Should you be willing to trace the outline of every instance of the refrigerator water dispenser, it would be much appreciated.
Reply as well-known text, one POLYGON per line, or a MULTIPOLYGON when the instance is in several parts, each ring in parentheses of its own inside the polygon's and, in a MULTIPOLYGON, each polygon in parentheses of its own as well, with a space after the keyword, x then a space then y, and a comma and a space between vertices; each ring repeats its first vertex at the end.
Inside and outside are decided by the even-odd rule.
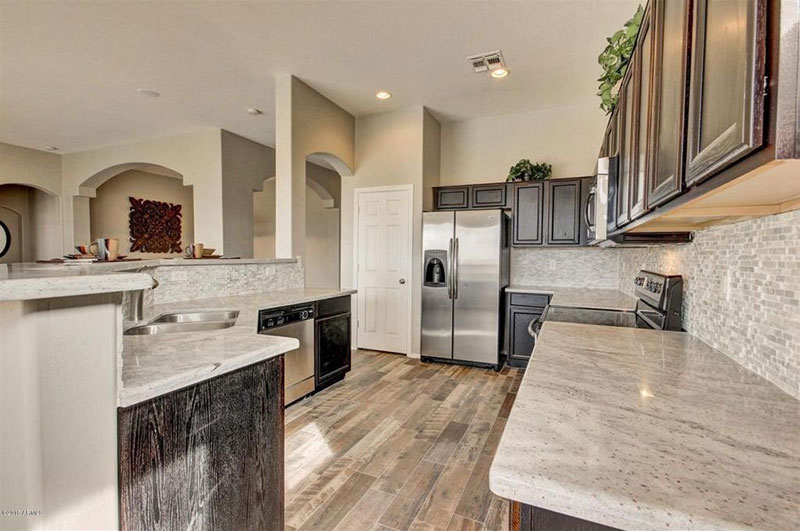
POLYGON ((424 285, 430 287, 447 287, 447 250, 426 250, 424 256, 425 269, 424 272, 424 285))

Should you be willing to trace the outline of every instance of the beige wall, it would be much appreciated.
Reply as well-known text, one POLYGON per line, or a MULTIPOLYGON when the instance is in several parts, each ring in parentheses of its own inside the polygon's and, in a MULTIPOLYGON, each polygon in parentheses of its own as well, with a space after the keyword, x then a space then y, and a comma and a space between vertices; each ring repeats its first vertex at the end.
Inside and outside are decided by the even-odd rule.
POLYGON ((182 248, 194 241, 194 212, 192 187, 184 186, 180 179, 131 170, 115 176, 98 187, 95 198, 90 199, 90 216, 91 240, 103 237, 111 237, 120 239, 120 253, 136 257, 175 257, 181 255, 174 253, 154 253, 130 252, 129 225, 129 197, 154 200, 182 205, 182 248))
POLYGON ((4 143, 0 143, 0 184, 22 184, 45 190, 54 195, 59 195, 61 191, 61 155, 22 147, 4 143))
POLYGON ((331 161, 340 175, 351 175, 355 157, 355 119, 346 111, 292 75, 276 78, 276 192, 277 202, 276 225, 276 253, 278 257, 289 258, 304 255, 306 227, 305 219, 306 213, 305 199, 306 191, 306 159, 310 154, 321 153, 332 155, 331 161))
POLYGON ((245 138, 223 130, 221 147, 222 151, 223 234, 225 254, 229 256, 254 257, 253 212, 252 208, 253 192, 260 189, 265 179, 274 175, 275 167, 275 153, 273 149, 245 138))
POLYGON ((36 188, 20 185, 0 185, 0 207, 4 207, 0 212, 0 217, 9 227, 12 234, 12 244, 8 254, 0 258, 0 263, 9 263, 49 259, 61 256, 60 212, 57 198, 36 188))
POLYGON ((84 241, 90 236, 90 227, 80 223, 88 218, 87 214, 75 211, 88 205, 87 201, 73 201, 74 196, 92 197, 97 186, 115 174, 144 165, 154 165, 168 170, 183 177, 183 184, 193 186, 193 199, 195 210, 203 213, 194 219, 194 233, 199 241, 224 253, 223 242, 222 140, 221 129, 209 129, 203 131, 120 146, 116 146, 62 155, 63 195, 63 225, 65 250, 72 250, 73 240, 84 241))
MULTIPOLYGON (((430 166, 437 159, 435 138, 426 140, 426 132, 435 137, 438 128, 422 106, 410 109, 361 117, 356 120, 356 171, 354 176, 342 178, 341 287, 356 287, 354 253, 355 210, 354 193, 355 188, 402 185, 413 185, 412 252, 412 273, 409 288, 412 294, 412 328, 410 332, 410 354, 419 356, 421 299, 420 285, 421 275, 421 217, 423 205, 423 181, 425 158, 430 166), (424 145, 430 151, 424 156, 424 145)), ((431 186, 435 181, 435 170, 431 170, 426 182, 431 186)))
MULTIPOLYGON (((306 189, 306 222, 307 230, 305 240, 306 254, 303 259, 306 287, 321 288, 339 288, 340 208, 326 208, 323 199, 310 187, 306 189)), ((254 254, 256 258, 275 258, 275 179, 269 179, 264 184, 264 190, 253 193, 254 229, 254 254)))
POLYGON ((510 167, 522 158, 553 164, 553 178, 590 175, 595 165, 607 119, 594 103, 581 106, 557 108, 524 113, 498 115, 442 124, 442 147, 441 180, 442 185, 466 183, 499 182, 506 179, 510 167))
POLYGON ((433 209, 433 187, 440 185, 441 157, 441 125, 426 108, 424 110, 423 118, 423 211, 429 211, 433 209))

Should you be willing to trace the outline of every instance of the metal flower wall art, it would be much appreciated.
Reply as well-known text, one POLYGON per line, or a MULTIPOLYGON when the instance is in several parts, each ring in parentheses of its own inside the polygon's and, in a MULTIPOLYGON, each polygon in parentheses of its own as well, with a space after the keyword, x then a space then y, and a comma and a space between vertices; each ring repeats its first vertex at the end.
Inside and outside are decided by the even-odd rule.
POLYGON ((131 252, 158 253, 179 253, 183 252, 181 239, 182 235, 182 205, 144 199, 129 197, 130 204, 129 221, 131 252))

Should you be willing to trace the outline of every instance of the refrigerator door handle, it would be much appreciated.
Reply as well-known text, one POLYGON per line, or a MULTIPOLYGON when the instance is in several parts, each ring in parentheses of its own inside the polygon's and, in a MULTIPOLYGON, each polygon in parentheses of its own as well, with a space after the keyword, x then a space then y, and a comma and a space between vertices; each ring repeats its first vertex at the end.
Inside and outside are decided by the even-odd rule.
POLYGON ((449 270, 447 275, 447 279, 448 299, 453 299, 453 274, 454 252, 454 239, 450 238, 448 251, 449 261, 449 270))
POLYGON ((458 286, 459 280, 458 275, 459 239, 455 238, 454 246, 453 269, 453 299, 458 299, 458 286))

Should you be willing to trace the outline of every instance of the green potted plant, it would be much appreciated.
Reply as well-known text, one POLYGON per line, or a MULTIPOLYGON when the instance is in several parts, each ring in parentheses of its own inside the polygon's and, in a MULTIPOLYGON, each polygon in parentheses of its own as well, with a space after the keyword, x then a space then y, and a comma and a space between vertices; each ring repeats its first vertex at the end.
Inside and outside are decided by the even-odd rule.
POLYGON ((533 163, 528 159, 522 159, 511 167, 506 181, 520 181, 543 180, 547 179, 552 173, 552 165, 543 162, 537 163, 533 163))
POLYGON ((608 113, 612 112, 618 103, 619 95, 619 85, 625 74, 633 51, 644 11, 640 4, 633 17, 625 23, 624 27, 607 39, 608 45, 598 57, 598 62, 603 69, 603 74, 598 80, 600 84, 597 94, 601 99, 600 107, 608 113))

